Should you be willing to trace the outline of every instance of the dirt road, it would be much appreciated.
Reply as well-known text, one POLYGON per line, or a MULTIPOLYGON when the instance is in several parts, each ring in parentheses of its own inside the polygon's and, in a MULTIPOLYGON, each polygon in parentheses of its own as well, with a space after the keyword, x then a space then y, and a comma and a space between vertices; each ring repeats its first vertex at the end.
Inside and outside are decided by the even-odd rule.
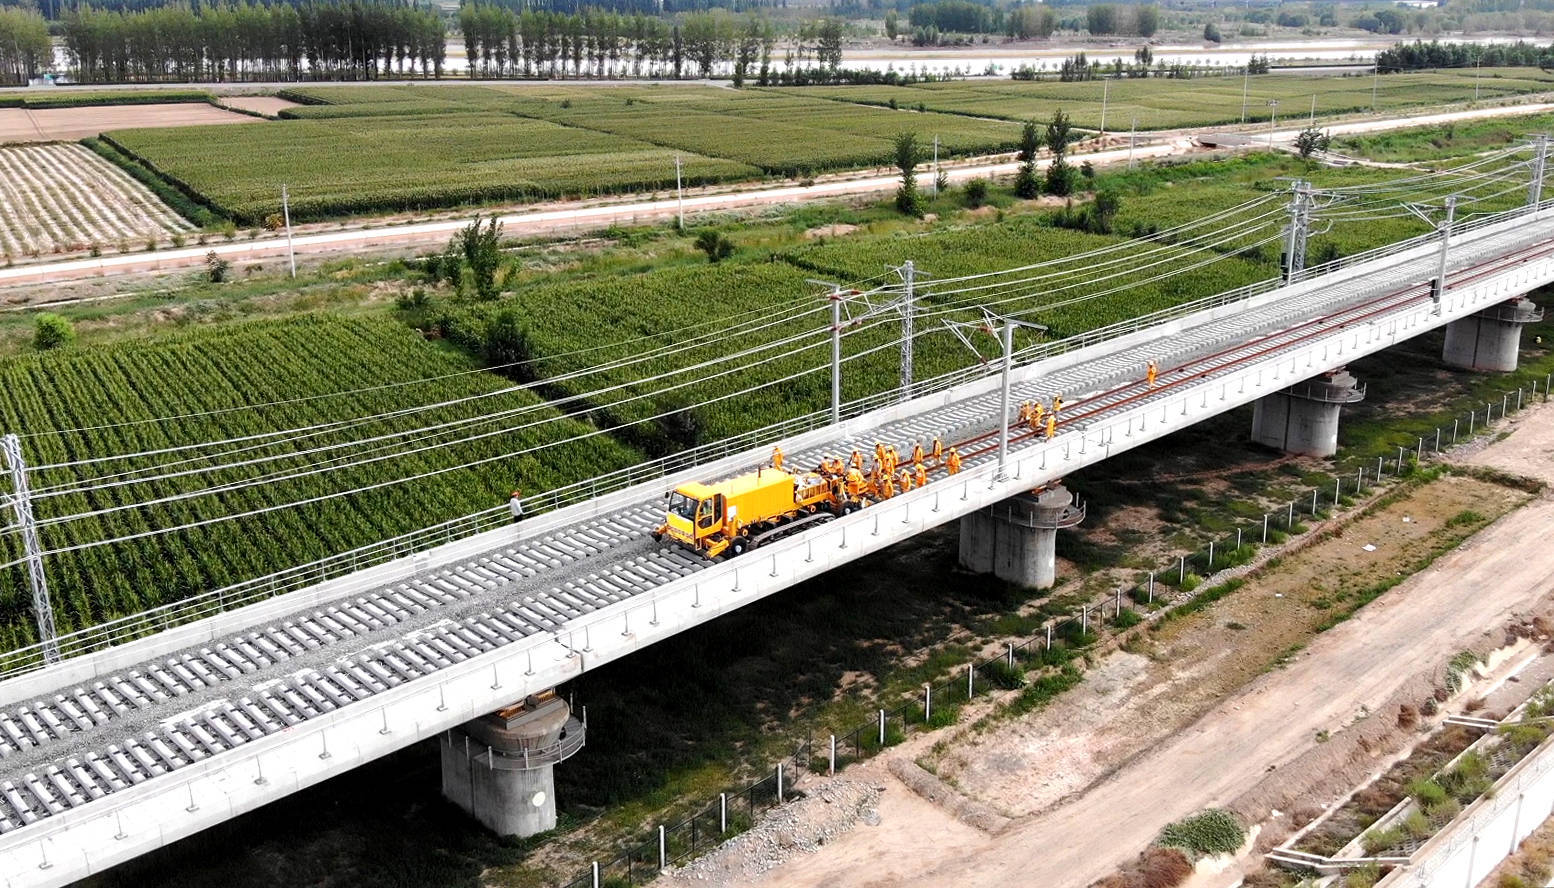
MULTIPOLYGON (((625 202, 565 203, 499 216, 506 234, 512 237, 547 236, 594 231, 616 224, 633 225, 670 219, 682 211, 689 216, 812 201, 891 193, 899 183, 893 174, 825 177, 812 185, 734 188, 688 197, 678 203, 672 191, 625 202)), ((0 269, 0 288, 35 285, 110 276, 156 273, 202 265, 210 251, 236 264, 288 254, 284 236, 268 235, 254 240, 133 254, 26 264, 0 269)), ((442 243, 469 220, 462 217, 436 221, 296 234, 292 243, 297 254, 330 254, 392 249, 442 243)), ((1151 133, 1155 142, 1129 150, 1125 136, 1110 139, 1113 147, 1073 157, 1101 165, 1188 154, 1200 151, 1189 133, 1151 133)), ((1554 104, 1523 104, 1341 124, 1373 131, 1488 117, 1531 114, 1554 110, 1554 104)), ((965 165, 946 169, 951 182, 1015 174, 1018 165, 1012 162, 965 165)), ((1275 139, 1293 140, 1295 132, 1275 133, 1275 139)), ((931 172, 920 175, 922 187, 931 186, 931 172)))
MULTIPOLYGON (((1179 733, 1135 759, 1072 801, 1022 819, 995 838, 969 829, 937 807, 925 805, 881 767, 872 773, 887 789, 879 807, 880 827, 856 828, 811 855, 798 856, 752 884, 766 886, 942 886, 1001 888, 1023 882, 1081 887, 1106 874, 1150 842, 1165 823, 1205 807, 1224 804, 1254 788, 1269 771, 1289 763, 1312 748, 1315 732, 1348 723, 1363 706, 1376 710, 1406 684, 1554 591, 1554 561, 1542 557, 1542 535, 1554 516, 1554 498, 1542 497, 1493 525, 1317 639, 1288 666, 1262 675, 1179 733)), ((1554 446, 1554 406, 1533 410, 1508 439, 1483 451, 1475 460, 1517 471, 1554 446)), ((1545 461, 1539 473, 1552 474, 1545 461)))

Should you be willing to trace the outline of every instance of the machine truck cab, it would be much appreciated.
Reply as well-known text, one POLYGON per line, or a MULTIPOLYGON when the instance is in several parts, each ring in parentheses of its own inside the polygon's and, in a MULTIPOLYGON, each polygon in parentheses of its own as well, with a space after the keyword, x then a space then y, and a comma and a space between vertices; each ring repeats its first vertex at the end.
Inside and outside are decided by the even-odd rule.
POLYGON ((654 531, 657 539, 667 538, 714 558, 725 554, 735 556, 790 529, 795 524, 832 517, 838 498, 838 482, 817 473, 796 474, 773 468, 765 468, 713 484, 686 482, 668 494, 665 522, 654 531))

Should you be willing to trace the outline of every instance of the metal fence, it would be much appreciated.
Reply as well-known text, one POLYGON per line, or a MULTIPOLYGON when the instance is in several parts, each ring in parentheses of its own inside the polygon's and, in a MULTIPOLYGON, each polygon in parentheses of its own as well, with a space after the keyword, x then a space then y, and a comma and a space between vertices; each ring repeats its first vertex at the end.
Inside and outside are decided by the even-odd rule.
POLYGON ((841 733, 817 737, 811 734, 795 743, 795 751, 763 778, 741 789, 723 793, 706 808, 672 825, 661 825, 654 835, 605 862, 598 862, 560 888, 627 888, 652 881, 665 868, 691 860, 754 825, 757 814, 803 794, 798 788, 806 772, 831 774, 905 740, 911 733, 955 723, 961 707, 985 693, 1022 687, 1030 670, 1056 670, 1079 652, 1099 642, 1107 629, 1123 631, 1191 601, 1205 579, 1252 561, 1259 549, 1303 528, 1302 520, 1321 516, 1350 498, 1389 480, 1411 475, 1417 464, 1488 428, 1489 424, 1541 398, 1547 402, 1554 373, 1542 382, 1504 392, 1499 402, 1488 401, 1451 423, 1377 458, 1376 468, 1362 467, 1353 475, 1334 476, 1333 486, 1311 488, 1309 501, 1303 494, 1222 538, 1212 538, 1201 548, 1141 576, 1134 586, 1118 585, 1108 600, 1081 606, 1079 613, 1048 619, 1041 632, 988 657, 972 661, 941 682, 925 684, 920 693, 889 708, 878 709, 874 718, 841 733))

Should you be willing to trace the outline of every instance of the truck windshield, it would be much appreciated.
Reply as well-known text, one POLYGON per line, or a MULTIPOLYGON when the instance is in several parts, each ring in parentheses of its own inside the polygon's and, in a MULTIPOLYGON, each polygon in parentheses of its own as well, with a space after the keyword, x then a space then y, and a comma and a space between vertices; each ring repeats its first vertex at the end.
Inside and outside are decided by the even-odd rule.
POLYGON ((668 504, 668 511, 688 521, 694 520, 697 501, 677 491, 671 494, 668 504))

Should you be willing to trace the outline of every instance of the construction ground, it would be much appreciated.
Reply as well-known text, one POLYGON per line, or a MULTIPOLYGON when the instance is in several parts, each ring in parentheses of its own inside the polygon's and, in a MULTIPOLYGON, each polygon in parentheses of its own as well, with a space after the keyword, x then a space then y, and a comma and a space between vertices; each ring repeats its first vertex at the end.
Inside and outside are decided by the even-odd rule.
POLYGON ((1193 888, 1233 886, 1291 829, 1289 812, 1325 809, 1402 755, 1422 736, 1418 727, 1399 727, 1399 709, 1431 698, 1452 655, 1467 648, 1487 657, 1480 679, 1441 707, 1441 717, 1483 697, 1504 712, 1554 675, 1547 630, 1554 612, 1554 559, 1543 557, 1546 530, 1554 521, 1554 492, 1528 493, 1518 478, 1554 483, 1554 405, 1545 404, 1514 417, 1497 437, 1451 454, 1461 471, 1416 484, 1353 513, 1322 540, 1262 566, 1241 588, 1211 606, 1147 632, 1092 662, 1082 683, 1047 706, 1019 717, 1001 718, 991 704, 956 728, 923 735, 807 788, 810 798, 778 810, 758 828, 663 881, 668 884, 849 888, 921 886, 1091 885, 1139 854, 1170 821, 1213 806, 1230 808, 1251 826, 1254 838, 1240 856, 1200 866, 1193 888), (1466 539, 1453 530, 1489 519, 1489 525, 1466 539), (1343 603, 1367 600, 1380 595, 1345 620, 1343 603))

